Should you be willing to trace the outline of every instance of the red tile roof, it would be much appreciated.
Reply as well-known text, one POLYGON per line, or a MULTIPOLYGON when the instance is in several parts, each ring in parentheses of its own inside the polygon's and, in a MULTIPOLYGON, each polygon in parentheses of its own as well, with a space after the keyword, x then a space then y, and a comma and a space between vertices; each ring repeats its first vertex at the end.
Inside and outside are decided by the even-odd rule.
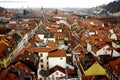
POLYGON ((19 61, 14 65, 11 66, 15 69, 16 69, 20 70, 22 73, 27 74, 31 74, 32 70, 28 67, 19 61))
POLYGON ((47 40, 46 42, 48 46, 50 46, 52 48, 57 48, 57 44, 54 42, 50 40, 47 40))
POLYGON ((13 73, 11 73, 9 74, 8 75, 6 78, 6 79, 3 80, 26 80, 23 78, 19 77, 15 74, 13 73))
POLYGON ((48 57, 66 57, 66 51, 62 49, 58 49, 58 50, 50 52, 48 55, 48 57))
POLYGON ((8 48, 8 45, 4 44, 5 43, 0 42, 0 57, 4 57, 3 51, 8 48))
POLYGON ((66 72, 68 76, 68 77, 75 76, 77 76, 74 74, 76 74, 74 69, 66 68, 66 72))
POLYGON ((98 79, 94 76, 82 76, 82 80, 96 80, 98 79))
POLYGON ((57 48, 53 48, 43 47, 31 47, 29 48, 25 48, 21 50, 18 54, 18 55, 23 54, 25 50, 32 53, 35 52, 49 52, 56 49, 57 48))
POLYGON ((57 33, 53 36, 55 36, 55 39, 64 39, 65 37, 63 33, 57 33))
POLYGON ((109 73, 110 74, 117 80, 119 80, 120 72, 120 58, 117 59, 117 60, 109 62, 109 63, 104 65, 104 66, 109 73))
POLYGON ((5 80, 5 79, 9 73, 9 71, 11 68, 12 67, 8 67, 6 70, 5 69, 1 75, 0 73, 0 80, 5 80))
POLYGON ((56 28, 52 28, 47 30, 49 31, 47 32, 57 32, 58 29, 56 28))
POLYGON ((58 70, 59 71, 65 73, 65 68, 62 67, 58 65, 55 66, 50 69, 49 70, 50 74, 51 74, 58 70))

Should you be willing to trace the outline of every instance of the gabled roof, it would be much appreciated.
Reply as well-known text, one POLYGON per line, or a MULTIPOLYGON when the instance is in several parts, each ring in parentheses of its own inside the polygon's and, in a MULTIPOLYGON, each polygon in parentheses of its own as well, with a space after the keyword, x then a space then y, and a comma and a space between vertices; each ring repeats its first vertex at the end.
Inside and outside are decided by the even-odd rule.
POLYGON ((92 76, 97 75, 106 75, 106 72, 104 68, 97 62, 96 62, 93 64, 92 65, 89 69, 85 71, 85 75, 94 75, 92 76))
POLYGON ((35 52, 49 52, 55 50, 57 48, 53 48, 43 47, 32 47, 28 48, 25 48, 21 50, 18 54, 18 55, 23 54, 25 50, 32 53, 35 52))
POLYGON ((96 57, 91 53, 86 53, 84 57, 81 59, 80 60, 82 66, 84 70, 85 71, 89 69, 96 61, 96 57))
POLYGON ((25 60, 29 61, 33 63, 35 62, 36 58, 35 54, 27 51, 28 50, 24 50, 22 54, 21 52, 20 56, 19 54, 15 60, 16 61, 21 60, 25 60))
POLYGON ((27 75, 31 74, 32 70, 27 66, 20 61, 19 61, 12 66, 14 69, 20 70, 20 72, 27 75))
POLYGON ((66 72, 68 76, 69 77, 73 77, 71 76, 75 77, 76 75, 76 73, 74 69, 67 68, 66 71, 66 72))
POLYGON ((49 70, 50 75, 51 74, 58 70, 59 71, 65 74, 65 68, 62 67, 58 65, 55 66, 50 69, 49 70))
POLYGON ((3 71, 4 72, 0 74, 0 80, 26 80, 24 78, 20 77, 15 74, 11 72, 11 67, 8 67, 7 69, 3 71))
POLYGON ((58 49, 54 51, 51 51, 48 55, 48 57, 66 57, 66 51, 63 49, 58 49))

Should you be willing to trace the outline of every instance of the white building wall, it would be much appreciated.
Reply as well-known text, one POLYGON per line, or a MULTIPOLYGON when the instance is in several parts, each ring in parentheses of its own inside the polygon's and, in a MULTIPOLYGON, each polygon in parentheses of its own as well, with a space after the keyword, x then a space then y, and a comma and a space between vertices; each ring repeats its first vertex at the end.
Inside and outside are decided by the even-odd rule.
POLYGON ((120 45, 115 44, 117 43, 112 42, 112 46, 115 48, 120 48, 120 45))
POLYGON ((88 42, 87 44, 87 50, 89 53, 92 49, 90 44, 88 42))
POLYGON ((18 47, 18 51, 22 50, 21 49, 25 47, 24 42, 22 39, 18 44, 17 49, 18 47))
POLYGON ((29 37, 28 33, 26 33, 23 38, 23 39, 26 45, 28 42, 29 37))
MULTIPOLYGON (((112 56, 115 57, 119 57, 120 55, 120 53, 115 50, 113 50, 113 52, 112 56)), ((108 51, 107 49, 107 54, 111 55, 112 50, 108 51)))
POLYGON ((57 65, 62 66, 60 67, 66 68, 66 57, 50 57, 48 58, 49 64, 49 69, 57 65))
POLYGON ((109 48, 109 46, 107 44, 106 46, 97 51, 96 54, 97 58, 99 55, 103 55, 107 54, 107 48, 109 48))
POLYGON ((66 74, 61 72, 57 70, 58 71, 56 71, 50 75, 49 76, 50 80, 59 80, 60 77, 62 77, 66 76, 66 74))
MULTIPOLYGON (((110 47, 108 45, 104 47, 98 51, 97 52, 96 54, 97 56, 102 55, 111 55, 112 50, 111 49, 110 51, 106 49, 110 47)), ((116 57, 120 56, 120 53, 114 50, 113 51, 113 55, 111 56, 116 57)))
POLYGON ((44 38, 44 34, 38 34, 38 37, 43 40, 44 38))

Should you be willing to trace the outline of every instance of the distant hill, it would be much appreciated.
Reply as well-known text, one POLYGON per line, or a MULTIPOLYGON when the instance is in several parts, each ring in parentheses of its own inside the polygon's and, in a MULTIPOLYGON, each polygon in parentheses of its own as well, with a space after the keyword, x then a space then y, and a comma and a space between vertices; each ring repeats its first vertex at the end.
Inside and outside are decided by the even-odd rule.
POLYGON ((120 10, 120 0, 116 0, 112 2, 111 2, 103 7, 105 8, 105 9, 111 13, 119 12, 120 10))
POLYGON ((0 7, 0 12, 4 12, 8 10, 2 7, 0 7))

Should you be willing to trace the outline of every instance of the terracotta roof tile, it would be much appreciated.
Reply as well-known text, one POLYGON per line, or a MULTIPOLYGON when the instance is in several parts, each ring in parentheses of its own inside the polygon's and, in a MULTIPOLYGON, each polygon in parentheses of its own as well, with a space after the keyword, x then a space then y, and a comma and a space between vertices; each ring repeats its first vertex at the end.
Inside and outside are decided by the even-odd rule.
POLYGON ((14 65, 12 66, 14 69, 18 69, 19 70, 23 73, 27 75, 30 74, 31 74, 32 70, 28 67, 19 61, 14 65))
POLYGON ((74 76, 76 76, 75 73, 76 75, 75 70, 68 68, 66 70, 67 74, 69 77, 74 76))
POLYGON ((78 58, 81 59, 86 56, 84 55, 86 54, 85 51, 82 51, 81 54, 78 55, 78 58))
POLYGON ((35 52, 49 52, 56 49, 57 48, 53 48, 43 47, 31 47, 29 48, 25 48, 21 50, 18 54, 18 55, 23 54, 25 50, 32 53, 35 52))
POLYGON ((92 80, 90 79, 94 80, 97 80, 97 78, 93 76, 82 76, 82 80, 92 80))
POLYGON ((66 51, 62 49, 58 49, 58 50, 50 52, 48 55, 48 57, 66 57, 66 51))
POLYGON ((118 78, 120 75, 120 67, 119 69, 120 65, 120 58, 119 58, 116 60, 112 61, 107 64, 104 65, 104 66, 107 70, 109 73, 110 74, 113 76, 114 76, 115 79, 118 80, 120 79, 118 78))
POLYGON ((58 65, 55 66, 50 69, 49 70, 50 74, 51 74, 58 70, 61 72, 65 73, 65 68, 62 67, 58 65))
POLYGON ((19 77, 13 73, 11 73, 6 77, 7 78, 3 80, 24 80, 24 78, 19 77))
POLYGON ((0 42, 0 57, 4 57, 3 51, 8 48, 8 45, 5 44, 0 42))
POLYGON ((47 30, 49 31, 47 32, 57 32, 58 29, 56 28, 52 28, 47 30))
POLYGON ((63 33, 57 33, 53 36, 55 36, 55 39, 64 39, 65 37, 63 33))
POLYGON ((5 79, 9 73, 9 71, 11 68, 12 67, 8 67, 8 68, 4 70, 2 74, 0 74, 0 80, 5 80, 5 79))
POLYGON ((46 42, 48 46, 50 46, 52 48, 57 48, 57 44, 54 42, 50 40, 47 40, 46 42))

